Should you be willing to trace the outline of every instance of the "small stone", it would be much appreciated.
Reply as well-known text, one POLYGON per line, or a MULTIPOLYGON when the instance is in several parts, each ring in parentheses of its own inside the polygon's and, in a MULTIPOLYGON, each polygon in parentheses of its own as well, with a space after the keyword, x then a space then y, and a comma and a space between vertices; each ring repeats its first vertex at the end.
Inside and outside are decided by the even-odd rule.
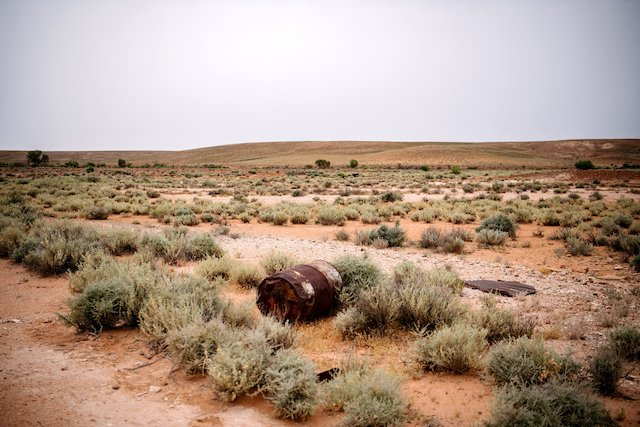
POLYGON ((158 393, 163 389, 159 386, 153 386, 153 385, 149 387, 148 391, 151 393, 158 393))
POLYGON ((66 366, 62 366, 61 369, 63 371, 68 370, 68 367, 66 366))
POLYGON ((120 385, 118 384, 113 384, 112 387, 113 390, 118 390, 120 387, 120 385))

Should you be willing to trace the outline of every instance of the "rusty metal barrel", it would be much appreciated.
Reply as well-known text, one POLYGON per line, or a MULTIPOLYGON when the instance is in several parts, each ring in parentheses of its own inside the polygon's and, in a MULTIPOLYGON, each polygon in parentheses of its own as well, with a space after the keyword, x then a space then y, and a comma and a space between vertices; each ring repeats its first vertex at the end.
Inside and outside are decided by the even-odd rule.
POLYGON ((262 281, 257 290, 257 306, 264 315, 271 315, 283 321, 287 320, 293 322, 300 320, 308 320, 325 316, 330 313, 337 303, 337 296, 342 287, 342 280, 340 275, 333 265, 325 261, 316 260, 306 264, 296 265, 288 269, 282 270, 267 277, 262 281))

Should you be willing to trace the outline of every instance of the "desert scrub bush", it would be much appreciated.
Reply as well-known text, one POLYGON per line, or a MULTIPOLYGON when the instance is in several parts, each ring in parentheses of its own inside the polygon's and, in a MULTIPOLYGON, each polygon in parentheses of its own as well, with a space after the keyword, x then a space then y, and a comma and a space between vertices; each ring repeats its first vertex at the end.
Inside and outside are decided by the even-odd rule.
POLYGON ((186 253, 186 257, 191 260, 200 260, 209 257, 215 257, 219 258, 224 256, 224 251, 209 233, 201 233, 189 238, 187 244, 186 253))
POLYGON ((350 235, 349 237, 349 233, 343 230, 338 230, 335 235, 336 240, 341 241, 349 241, 350 235))
POLYGON ((92 330, 98 332, 105 328, 111 328, 124 325, 134 324, 136 320, 136 290, 117 279, 110 278, 97 281, 90 284, 68 302, 70 313, 63 318, 80 331, 92 330))
POLYGON ((382 335, 389 329, 393 327, 397 319, 400 307, 400 300, 396 298, 394 290, 387 284, 383 284, 365 290, 359 293, 353 305, 337 315, 334 323, 343 338, 352 339, 360 335, 366 336, 377 335, 382 335))
POLYGON ((593 245, 579 238, 574 237, 570 237, 565 240, 565 248, 567 249, 568 253, 574 256, 587 256, 591 254, 593 250, 593 245))
POLYGON ((617 391, 618 383, 622 376, 622 370, 623 366, 621 356, 616 352, 615 348, 608 346, 601 346, 596 352, 589 365, 589 370, 594 388, 600 393, 604 395, 613 395, 617 391))
POLYGON ((224 342, 212 356, 205 361, 205 367, 215 389, 221 398, 227 401, 232 401, 243 395, 256 395, 265 387, 265 376, 272 359, 272 351, 262 336, 255 334, 249 334, 238 332, 234 338, 224 342))
POLYGON ((306 224, 310 221, 311 215, 310 209, 306 206, 298 205, 292 205, 289 209, 290 220, 292 224, 306 224))
POLYGON ((476 237, 476 241, 480 247, 498 246, 504 246, 505 243, 508 236, 508 233, 498 230, 486 229, 482 229, 477 232, 476 237))
POLYGON ((446 326, 420 339, 415 343, 414 352, 416 360, 423 371, 446 371, 460 374, 480 367, 480 358, 488 346, 486 338, 487 330, 473 326, 459 323, 451 326, 446 326))
POLYGON ((365 255, 361 257, 346 255, 334 260, 332 264, 341 276, 343 285, 339 297, 341 302, 347 304, 352 303, 360 292, 377 286, 381 284, 383 280, 383 274, 379 267, 365 255))
POLYGON ((84 210, 84 215, 86 219, 93 220, 106 220, 109 214, 109 210, 105 207, 100 205, 93 205, 84 210))
POLYGON ((398 299, 400 306, 398 313, 398 323, 405 328, 425 332, 449 325, 465 313, 465 309, 457 296, 455 291, 450 288, 432 285, 420 281, 416 281, 405 284, 398 288, 398 299))
POLYGON ((68 271, 75 271, 78 267, 84 254, 99 246, 97 230, 86 226, 65 221, 58 221, 53 223, 46 224, 41 227, 32 228, 29 238, 34 240, 34 244, 24 256, 23 262, 30 269, 45 275, 59 274, 68 271))
POLYGON ((220 284, 211 283, 204 279, 196 276, 164 276, 147 289, 145 298, 138 313, 140 328, 151 337, 156 344, 163 345, 168 331, 179 329, 193 323, 207 322, 218 316, 223 305, 219 295, 220 284))
POLYGON ((618 425, 610 416, 602 402, 578 386, 573 384, 558 382, 553 382, 548 384, 525 387, 508 386, 500 389, 495 400, 492 405, 491 418, 484 423, 486 427, 528 426, 532 427, 543 426, 573 426, 598 427, 613 426, 618 425))
POLYGON ((387 191, 380 195, 380 199, 382 202, 386 202, 388 203, 397 201, 401 201, 403 198, 403 194, 399 192, 397 192, 387 191))
POLYGON ((273 251, 268 254, 262 257, 260 261, 260 264, 268 276, 282 270, 290 268, 299 262, 295 258, 288 254, 280 251, 273 251))
POLYGON ((497 306, 496 299, 491 297, 482 298, 482 307, 478 310, 470 313, 470 319, 471 323, 487 330, 487 341, 492 344, 508 338, 531 337, 535 327, 535 321, 531 318, 517 318, 511 310, 501 308, 497 306))
POLYGON ((199 276, 204 278, 209 281, 214 281, 219 280, 226 281, 230 280, 236 267, 235 263, 229 256, 224 256, 219 258, 213 257, 209 257, 201 261, 195 268, 195 273, 199 276))
POLYGON ((517 226, 510 217, 503 214, 499 214, 484 219, 476 231, 480 232, 483 230, 491 230, 500 231, 506 233, 509 237, 514 238, 516 237, 517 226))
POLYGON ((335 206, 323 206, 318 209, 316 216, 316 221, 322 225, 336 225, 341 226, 345 224, 346 220, 346 216, 342 208, 335 206))
POLYGON ((175 362, 182 366, 188 374, 201 374, 206 372, 206 360, 216 352, 221 343, 229 339, 230 334, 229 329, 223 322, 218 319, 214 319, 207 322, 197 322, 188 324, 180 328, 171 330, 167 333, 166 342, 168 350, 175 362))
POLYGON ((85 255, 77 271, 69 275, 69 288, 72 293, 77 294, 81 292, 91 283, 108 279, 116 280, 136 290, 137 294, 143 295, 146 289, 154 284, 165 271, 161 268, 146 261, 139 256, 135 256, 130 259, 119 261, 101 251, 92 251, 85 255))
POLYGON ((240 263, 236 263, 231 276, 231 281, 243 288, 248 289, 252 289, 257 288, 265 276, 264 271, 260 267, 250 264, 240 263))
POLYGON ((410 217, 411 221, 420 222, 430 223, 439 218, 440 215, 438 211, 434 209, 430 209, 420 209, 412 214, 410 217))
POLYGON ((618 326, 610 332, 609 339, 612 346, 620 356, 630 361, 640 361, 640 330, 632 326, 618 326))
POLYGON ((117 256, 134 253, 138 250, 138 246, 140 241, 140 237, 137 231, 122 227, 120 228, 115 228, 103 231, 100 234, 100 240, 108 253, 117 256))
POLYGON ((589 169, 594 169, 595 167, 591 161, 589 160, 577 160, 574 165, 576 169, 586 170, 589 169))
POLYGON ((389 227, 385 225, 380 226, 379 228, 371 231, 370 236, 372 240, 380 239, 386 242, 389 247, 401 247, 406 239, 406 234, 404 230, 397 224, 393 227, 389 227))
POLYGON ((14 252, 23 244, 26 239, 27 230, 21 226, 11 225, 3 228, 0 232, 0 257, 6 258, 11 257, 14 252))
POLYGON ((275 354, 265 372, 265 380, 264 393, 275 409, 275 416, 299 421, 303 421, 313 414, 318 400, 318 388, 313 364, 308 359, 304 358, 292 350, 282 350, 275 354))
POLYGON ((372 370, 367 364, 353 362, 342 368, 342 372, 325 386, 323 397, 324 406, 331 411, 345 412, 346 416, 343 420, 343 425, 348 426, 368 427, 399 426, 403 425, 407 418, 407 404, 400 391, 400 383, 399 379, 380 369, 372 370))
POLYGON ((294 328, 292 328, 290 323, 284 323, 271 316, 263 316, 258 324, 255 328, 254 332, 264 338, 266 345, 274 352, 284 349, 288 349, 294 347, 297 342, 297 336, 294 328))
POLYGON ((562 356, 545 347, 542 340, 525 337, 515 339, 502 341, 492 347, 488 355, 487 366, 488 373, 494 378, 498 385, 511 384, 522 386, 529 386, 533 384, 540 384, 553 379, 568 379, 577 374, 580 366, 568 356, 562 356))

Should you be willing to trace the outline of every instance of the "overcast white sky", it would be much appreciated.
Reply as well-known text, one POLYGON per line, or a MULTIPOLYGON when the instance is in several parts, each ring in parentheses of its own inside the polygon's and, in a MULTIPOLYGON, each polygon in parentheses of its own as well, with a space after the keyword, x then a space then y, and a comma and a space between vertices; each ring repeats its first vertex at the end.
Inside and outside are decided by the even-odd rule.
POLYGON ((317 1, 235 0, 0 0, 0 149, 86 150, 95 149, 181 149, 249 141, 307 140, 488 141, 624 137, 640 138, 640 0, 417 0, 317 1))

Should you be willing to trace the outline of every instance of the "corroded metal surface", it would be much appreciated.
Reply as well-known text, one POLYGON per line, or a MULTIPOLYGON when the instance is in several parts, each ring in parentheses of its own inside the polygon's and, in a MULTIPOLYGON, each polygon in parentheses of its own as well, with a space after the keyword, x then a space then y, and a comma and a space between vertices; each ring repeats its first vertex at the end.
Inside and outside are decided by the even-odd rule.
POLYGON ((465 285, 471 288, 478 289, 487 292, 499 293, 499 294, 512 297, 519 295, 527 295, 536 293, 536 289, 532 286, 524 284, 520 282, 512 281, 490 280, 475 280, 471 281, 465 281, 465 285))
POLYGON ((328 315, 333 309, 337 301, 337 295, 342 286, 342 281, 339 274, 332 265, 324 261, 319 260, 306 264, 296 265, 289 269, 283 270, 265 278, 258 287, 257 294, 257 306, 264 315, 272 315, 281 320, 293 321, 311 319, 328 315))

